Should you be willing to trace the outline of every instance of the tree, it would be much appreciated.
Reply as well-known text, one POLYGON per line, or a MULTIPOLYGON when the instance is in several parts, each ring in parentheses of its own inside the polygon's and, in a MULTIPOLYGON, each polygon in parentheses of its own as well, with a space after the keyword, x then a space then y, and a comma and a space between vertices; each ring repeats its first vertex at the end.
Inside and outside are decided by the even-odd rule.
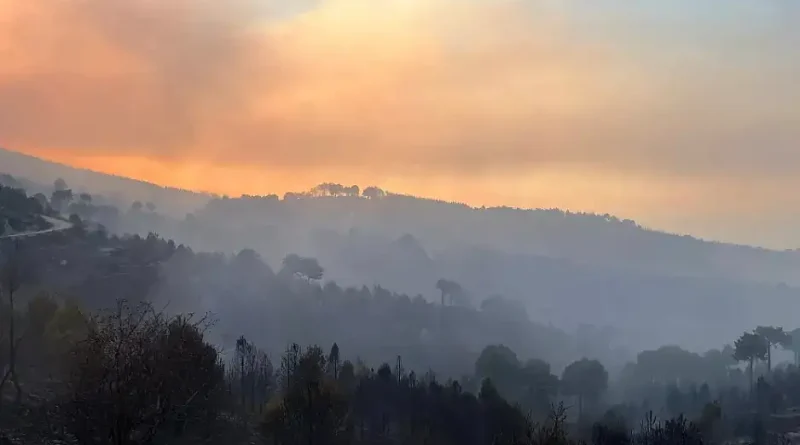
POLYGON ((59 211, 64 211, 68 205, 74 198, 72 190, 68 189, 61 190, 56 190, 52 193, 51 198, 51 206, 55 209, 59 211))
POLYGON ((153 443, 157 435, 184 431, 193 426, 201 428, 217 417, 217 412, 224 387, 224 376, 216 351, 203 337, 204 321, 192 322, 186 317, 168 318, 154 311, 150 305, 144 303, 132 306, 121 300, 116 311, 92 319, 87 338, 74 345, 68 381, 68 400, 64 406, 70 429, 80 443, 123 445, 153 443))
POLYGON ((475 364, 475 376, 482 380, 489 379, 504 397, 510 397, 517 391, 520 380, 520 370, 521 364, 515 353, 509 348, 503 345, 492 345, 486 347, 481 353, 475 364))
POLYGON ((7 250, 5 257, 5 261, 0 268, 0 296, 4 296, 7 300, 8 306, 8 346, 7 367, 0 383, 0 394, 9 378, 13 384, 16 391, 16 401, 18 405, 21 401, 22 397, 22 391, 19 379, 17 365, 18 347, 21 340, 16 329, 15 296, 16 292, 20 289, 23 279, 23 268, 19 251, 18 243, 14 241, 7 250))
POLYGON ((324 270, 315 258, 309 258, 301 257, 295 254, 290 254, 285 257, 282 263, 283 267, 281 273, 285 275, 294 276, 298 276, 309 281, 322 279, 324 274, 324 270))
POLYGON ((228 371, 228 379, 230 383, 237 382, 238 386, 240 405, 243 410, 248 408, 247 400, 249 396, 249 410, 255 413, 257 405, 261 409, 267 400, 269 391, 272 384, 273 370, 272 364, 267 354, 259 349, 252 343, 247 341, 243 335, 236 342, 235 353, 228 371))
POLYGON ((66 183, 64 179, 60 178, 59 178, 54 181, 54 191, 63 191, 68 189, 67 183, 66 183))
POLYGON ((42 193, 38 193, 34 195, 34 199, 39 203, 41 207, 45 210, 49 209, 50 205, 50 204, 46 196, 42 193))
POLYGON ((386 192, 379 188, 374 186, 370 186, 365 188, 362 193, 362 196, 371 199, 377 199, 382 198, 386 196, 386 192))
POLYGON ((340 364, 340 353, 338 345, 334 343, 331 348, 327 363, 331 373, 334 380, 338 380, 340 364))
POLYGON ((608 383, 608 373, 601 363, 595 360, 590 360, 585 358, 571 364, 564 370, 562 378, 562 387, 565 394, 578 397, 579 405, 579 418, 583 419, 583 414, 584 400, 591 401, 596 401, 603 392, 607 389, 608 383))
POLYGON ((550 414, 551 403, 558 393, 559 383, 558 377, 552 374, 550 365, 542 360, 533 359, 526 362, 524 366, 520 369, 520 374, 519 379, 523 389, 522 400, 523 406, 530 410, 533 415, 540 419, 550 414))
POLYGON ((463 293, 461 285, 456 282, 444 279, 439 279, 436 284, 436 288, 441 292, 441 302, 442 306, 445 306, 446 298, 449 299, 451 304, 453 303, 454 299, 460 298, 463 293))
POLYGON ((675 346, 665 346, 652 351, 644 351, 638 354, 635 371, 637 380, 641 382, 656 382, 666 384, 676 384, 680 381, 688 381, 701 382, 707 378, 707 365, 702 356, 675 346))
POLYGON ((789 333, 791 340, 789 346, 784 348, 792 351, 794 355, 794 362, 795 366, 800 366, 800 328, 794 330, 789 333))
POLYGON ((740 362, 748 362, 748 370, 751 395, 753 390, 753 383, 754 364, 756 360, 764 360, 768 353, 768 347, 766 342, 763 337, 755 333, 750 333, 746 332, 734 343, 734 358, 740 362))
POLYGON ((348 406, 346 397, 338 389, 335 383, 325 376, 326 361, 322 350, 317 347, 311 347, 301 354, 298 348, 294 348, 284 356, 281 372, 284 376, 279 398, 268 409, 266 418, 262 425, 262 429, 275 443, 283 445, 306 444, 330 444, 345 443, 348 432, 347 423, 348 406))
POLYGON ((347 196, 356 197, 360 196, 360 189, 358 185, 353 185, 345 188, 344 192, 345 192, 347 196))
POLYGON ((246 405, 246 378, 251 364, 254 360, 253 347, 249 344, 244 336, 241 336, 236 343, 236 359, 239 369, 240 389, 239 387, 242 408, 246 405))
POLYGON ((782 327, 760 326, 756 328, 755 333, 763 337, 767 344, 767 358, 768 372, 772 372, 772 366, 771 353, 773 348, 780 346, 784 348, 790 347, 792 341, 792 337, 784 331, 782 327))

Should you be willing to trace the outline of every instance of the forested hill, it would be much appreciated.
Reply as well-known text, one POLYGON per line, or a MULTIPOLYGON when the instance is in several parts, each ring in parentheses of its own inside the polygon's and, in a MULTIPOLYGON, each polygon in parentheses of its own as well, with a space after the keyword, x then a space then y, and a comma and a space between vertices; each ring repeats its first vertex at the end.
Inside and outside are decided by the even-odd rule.
MULTIPOLYGON (((289 253, 317 259, 325 270, 325 277, 346 287, 379 286, 407 295, 421 294, 429 303, 440 299, 435 284, 440 278, 455 281, 465 289, 465 306, 477 308, 488 298, 496 294, 521 303, 533 320, 572 331, 585 323, 614 327, 617 336, 632 350, 673 343, 700 350, 721 343, 749 326, 767 323, 792 324, 791 315, 800 309, 800 293, 796 276, 800 254, 716 243, 648 230, 631 221, 605 216, 569 213, 556 210, 526 210, 506 208, 472 208, 465 205, 399 195, 372 187, 364 188, 327 183, 303 193, 233 198, 202 198, 189 192, 165 189, 164 194, 146 195, 139 201, 122 203, 103 188, 88 189, 83 182, 58 185, 32 185, 49 194, 59 187, 74 191, 71 202, 62 203, 65 212, 102 224, 113 234, 137 233, 145 237, 150 231, 201 251, 233 254, 247 248, 255 251, 275 270, 289 253), (196 205, 169 204, 189 195, 196 205), (191 208, 192 212, 175 215, 178 208, 191 208)), ((0 180, 44 184, 53 183, 53 178, 6 178, 0 180)), ((108 177, 118 190, 124 189, 125 179, 108 177)))
POLYGON ((370 187, 359 196, 351 191, 358 189, 325 183, 307 193, 289 194, 282 199, 275 196, 212 199, 206 207, 194 215, 209 224, 235 226, 237 230, 250 231, 267 226, 276 231, 303 234, 324 230, 346 233, 352 229, 396 239, 405 234, 412 234, 428 249, 438 252, 452 248, 478 247, 510 254, 521 254, 563 259, 578 263, 671 276, 722 277, 779 283, 797 283, 796 271, 800 268, 800 253, 793 251, 777 251, 752 247, 704 241, 690 236, 675 235, 643 228, 633 221, 612 216, 568 212, 552 209, 474 208, 461 204, 387 193, 370 187))
MULTIPOLYGON (((460 204, 388 193, 374 187, 364 188, 327 183, 304 193, 290 193, 285 196, 246 196, 230 199, 150 184, 141 181, 69 167, 0 148, 0 173, 8 173, 25 182, 25 188, 32 193, 38 192, 35 183, 50 185, 55 178, 63 178, 76 190, 106 197, 109 203, 125 209, 134 201, 151 202, 165 217, 182 220, 189 211, 206 222, 254 233, 266 227, 278 232, 277 237, 283 237, 286 232, 295 233, 302 243, 315 230, 333 230, 343 234, 354 228, 396 239, 405 234, 412 234, 429 250, 438 251, 452 247, 476 246, 513 254, 526 254, 565 259, 578 263, 600 265, 604 267, 629 269, 669 276, 724 277, 774 283, 799 283, 796 272, 800 267, 800 253, 704 241, 693 237, 660 232, 642 227, 631 220, 608 215, 573 213, 552 209, 475 208, 460 204)), ((293 240, 289 252, 305 247, 293 240)), ((164 229, 169 227, 149 228, 143 230, 164 229)), ((231 246, 219 246, 231 251, 231 246)))
MULTIPOLYGON (((581 354, 573 338, 560 330, 532 322, 507 299, 497 298, 479 308, 452 304, 441 306, 417 296, 401 294, 378 286, 342 286, 326 278, 324 268, 314 259, 290 255, 274 270, 253 250, 243 250, 234 255, 196 252, 190 248, 152 234, 145 237, 112 235, 91 220, 91 209, 97 208, 86 196, 68 207, 58 200, 70 189, 54 191, 52 197, 41 202, 44 214, 57 214, 67 208, 73 225, 65 230, 47 232, 11 243, 0 242, 0 271, 20 271, 17 304, 24 307, 37 296, 48 295, 90 311, 112 308, 119 299, 134 303, 146 300, 171 314, 208 314, 215 322, 208 334, 221 348, 232 348, 241 334, 257 341, 270 352, 279 353, 288 343, 323 344, 334 338, 365 360, 379 363, 403 357, 408 367, 425 371, 429 367, 446 376, 458 377, 470 371, 483 346, 498 343, 507 344, 528 355, 546 358, 557 366, 564 366, 581 354)), ((608 344, 595 350, 595 355, 609 355, 608 344)), ((38 198, 27 198, 21 190, 13 190, 15 194, 38 203, 38 198)), ((22 206, 15 206, 22 213, 26 212, 22 206)))

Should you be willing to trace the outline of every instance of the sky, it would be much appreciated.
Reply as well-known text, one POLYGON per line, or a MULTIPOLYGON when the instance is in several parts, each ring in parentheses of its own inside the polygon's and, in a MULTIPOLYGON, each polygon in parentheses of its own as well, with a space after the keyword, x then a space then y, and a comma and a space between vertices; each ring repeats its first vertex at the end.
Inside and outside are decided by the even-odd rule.
POLYGON ((793 0, 682 0, 633 2, 628 0, 231 0, 0 0, 0 146, 78 166, 174 186, 233 195, 279 193, 329 181, 381 186, 394 191, 485 205, 560 208, 618 214, 661 228, 719 239, 788 247, 800 247, 800 197, 800 53, 800 3, 793 0))

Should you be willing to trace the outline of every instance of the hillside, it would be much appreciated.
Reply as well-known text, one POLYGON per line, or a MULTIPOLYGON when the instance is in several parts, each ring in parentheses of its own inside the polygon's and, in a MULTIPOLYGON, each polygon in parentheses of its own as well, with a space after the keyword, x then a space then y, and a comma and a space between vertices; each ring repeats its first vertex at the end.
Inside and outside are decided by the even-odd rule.
MULTIPOLYGON (((31 192, 45 191, 54 178, 63 178, 77 192, 84 191, 109 198, 109 202, 125 210, 133 201, 152 202, 163 216, 181 220, 189 211, 206 224, 222 225, 238 232, 276 232, 276 238, 299 238, 285 247, 290 251, 307 248, 309 234, 319 230, 330 230, 341 233, 356 229, 396 239, 406 234, 414 235, 426 248, 438 251, 453 247, 475 246, 513 254, 524 254, 566 259, 579 263, 599 265, 665 275, 723 277, 775 283, 799 283, 795 272, 800 268, 800 254, 794 251, 778 251, 746 246, 704 241, 690 236, 670 234, 641 227, 631 220, 613 216, 565 212, 557 209, 475 208, 461 204, 387 193, 371 186, 354 196, 351 189, 337 184, 323 184, 308 193, 291 193, 281 199, 276 196, 246 196, 234 199, 220 198, 66 166, 0 148, 0 173, 8 173, 22 179, 24 187, 31 192), (377 193, 378 199, 365 198, 377 193)), ((236 246, 214 246, 228 251, 236 246)))
POLYGON ((696 238, 649 230, 630 220, 624 220, 608 215, 580 214, 551 209, 475 208, 461 204, 390 194, 375 199, 350 196, 295 196, 281 200, 276 197, 246 197, 235 199, 214 199, 194 216, 207 225, 226 226, 237 232, 252 234, 267 226, 277 240, 290 244, 293 249, 308 249, 311 254, 317 247, 307 235, 319 231, 332 231, 343 234, 353 229, 369 234, 395 239, 407 234, 413 235, 428 249, 435 252, 464 247, 478 247, 510 254, 531 255, 568 260, 576 263, 629 271, 671 276, 714 277, 773 283, 800 284, 795 274, 800 267, 800 254, 794 251, 777 251, 753 247, 704 241, 696 238))
POLYGON ((8 238, 21 233, 46 230, 52 227, 51 223, 47 221, 46 216, 49 212, 47 204, 33 197, 28 197, 22 190, 4 186, 0 182, 0 239, 8 238))
MULTIPOLYGON (((381 286, 403 294, 418 295, 434 303, 440 298, 434 284, 441 278, 457 281, 469 292, 471 307, 479 307, 485 298, 498 294, 522 302, 533 320, 572 330, 585 323, 612 326, 635 349, 673 342, 700 349, 721 343, 739 331, 769 320, 789 325, 800 304, 796 272, 800 267, 800 254, 792 251, 778 251, 713 242, 650 230, 630 221, 607 215, 579 214, 550 209, 472 208, 466 205, 392 194, 373 187, 364 189, 324 183, 308 192, 274 196, 245 196, 238 198, 215 198, 50 164, 22 156, 29 169, 45 163, 51 172, 65 178, 91 178, 93 182, 126 192, 131 200, 161 199, 155 206, 112 206, 113 202, 96 199, 90 205, 72 204, 69 211, 102 224, 112 233, 156 233, 201 251, 233 253, 252 248, 273 268, 280 268, 283 257, 292 253, 317 258, 325 269, 325 277, 346 286, 381 286), (175 216, 174 208, 202 201, 192 214, 175 216), (139 198, 135 190, 143 190, 150 195, 139 198)), ((40 172, 33 180, 46 185, 53 182, 40 172)), ((108 189, 91 190, 105 194, 108 189)))
POLYGON ((44 160, 0 147, 0 174, 10 174, 24 181, 25 189, 33 193, 46 191, 56 178, 62 178, 78 192, 86 192, 105 195, 117 205, 126 208, 133 201, 151 202, 173 215, 182 216, 205 204, 211 195, 173 188, 164 187, 142 181, 72 167, 44 160))

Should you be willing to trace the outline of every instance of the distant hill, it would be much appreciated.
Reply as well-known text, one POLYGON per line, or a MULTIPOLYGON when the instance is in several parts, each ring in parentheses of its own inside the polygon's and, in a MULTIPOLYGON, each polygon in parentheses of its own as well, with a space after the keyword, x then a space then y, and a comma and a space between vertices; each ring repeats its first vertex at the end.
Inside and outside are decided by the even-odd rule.
POLYGON ((127 200, 152 201, 157 206, 135 210, 123 202, 117 223, 103 222, 112 232, 157 233, 200 251, 237 252, 245 248, 257 251, 276 269, 285 255, 292 253, 319 258, 327 278, 348 286, 377 285, 437 302, 436 281, 441 278, 458 281, 469 293, 473 307, 496 293, 523 302, 533 320, 570 328, 583 323, 613 325, 646 348, 672 342, 684 345, 714 345, 762 323, 779 323, 793 329, 793 316, 800 308, 800 252, 781 251, 701 240, 690 236, 671 234, 645 228, 630 220, 604 215, 574 213, 551 209, 475 208, 462 204, 394 194, 372 187, 364 188, 325 183, 307 192, 273 196, 214 197, 66 167, 7 151, 0 151, 0 170, 50 185, 56 176, 64 179, 73 187, 83 187, 92 192, 124 194, 127 200))
POLYGON ((272 238, 312 254, 320 246, 308 235, 320 231, 331 231, 342 234, 355 229, 363 236, 374 235, 394 240, 408 234, 413 235, 429 253, 444 252, 454 248, 475 247, 512 254, 540 256, 611 269, 669 276, 711 277, 771 283, 799 284, 800 254, 796 251, 778 251, 755 247, 706 241, 689 236, 672 234, 643 228, 633 221, 605 215, 566 212, 555 209, 476 208, 461 204, 393 194, 370 198, 348 195, 337 196, 294 195, 281 199, 274 197, 216 198, 194 216, 207 225, 226 226, 250 237, 267 224, 272 238))
POLYGON ((214 196, 180 189, 160 186, 143 181, 76 168, 66 165, 49 161, 6 149, 0 147, 0 174, 5 173, 28 181, 28 190, 32 192, 43 191, 36 189, 52 184, 56 178, 62 178, 74 189, 107 196, 120 206, 127 206, 134 201, 151 202, 168 213, 181 216, 202 206, 214 196), (35 187, 30 182, 36 183, 35 187))
MULTIPOLYGON (((0 173, 7 173, 47 186, 56 178, 63 178, 73 189, 104 195, 123 210, 133 201, 152 202, 161 214, 179 221, 190 211, 202 222, 231 230, 242 235, 243 243, 234 238, 232 244, 214 243, 213 250, 229 250, 248 246, 254 238, 270 239, 273 247, 282 252, 307 251, 314 254, 320 245, 312 234, 322 231, 341 233, 354 229, 394 239, 410 233, 431 253, 466 246, 479 247, 511 254, 534 255, 611 268, 674 276, 715 277, 774 283, 799 284, 800 253, 706 241, 689 236, 666 233, 642 227, 634 221, 607 215, 565 212, 557 209, 475 208, 462 204, 388 193, 375 187, 361 189, 326 182, 306 193, 289 193, 282 199, 276 196, 247 196, 229 199, 71 167, 0 148, 0 173)), ((141 228, 147 230, 169 231, 169 225, 141 228)), ((34 186, 27 184, 26 190, 40 192, 34 186)), ((167 233, 181 239, 180 233, 167 233)))

